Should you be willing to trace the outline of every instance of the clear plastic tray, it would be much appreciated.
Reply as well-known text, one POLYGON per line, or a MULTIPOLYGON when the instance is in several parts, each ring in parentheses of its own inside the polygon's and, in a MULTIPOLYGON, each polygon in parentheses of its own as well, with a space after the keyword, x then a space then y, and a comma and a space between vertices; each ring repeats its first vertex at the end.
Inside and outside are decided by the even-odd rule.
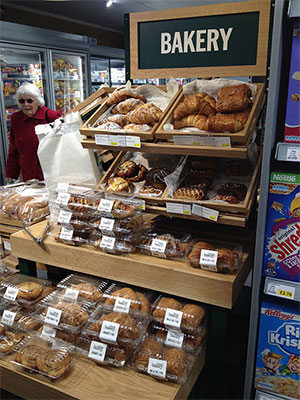
POLYGON ((1 294, 4 299, 14 304, 18 304, 23 307, 30 308, 34 307, 37 303, 54 291, 51 282, 46 280, 21 274, 16 274, 1 282, 1 294))
POLYGON ((143 229, 144 225, 143 217, 140 213, 136 213, 136 214, 132 216, 127 218, 119 219, 105 217, 101 217, 95 220, 90 223, 94 229, 98 229, 103 235, 111 235, 115 236, 122 237, 134 234, 141 231, 143 229))
POLYGON ((4 326, 5 325, 0 324, 0 358, 4 357, 10 354, 19 344, 24 338, 25 336, 24 332, 21 332, 12 328, 4 326))
POLYGON ((142 201, 133 197, 121 196, 109 194, 105 194, 105 198, 101 202, 99 206, 98 211, 100 216, 113 218, 120 219, 131 217, 136 214, 141 212, 143 205, 142 201))
POLYGON ((167 328, 180 331, 187 333, 196 333, 207 318, 207 307, 206 305, 194 303, 182 298, 160 295, 152 307, 152 319, 157 323, 167 328))
POLYGON ((8 328, 16 329, 22 331, 29 331, 36 330, 40 327, 41 323, 32 316, 32 311, 27 308, 22 307, 2 300, 0 303, 0 322, 8 328))
POLYGON ((110 312, 97 308, 89 320, 90 322, 83 331, 83 334, 92 338, 97 338, 106 343, 114 343, 120 345, 136 346, 139 342, 146 331, 149 322, 149 318, 135 316, 119 312, 110 312))
POLYGON ((235 273, 239 268, 243 253, 242 245, 237 244, 233 244, 215 240, 208 240, 201 238, 197 238, 191 242, 186 252, 186 259, 189 266, 206 270, 223 273, 235 273))
POLYGON ((128 254, 136 252, 135 242, 137 241, 137 237, 133 236, 130 236, 123 239, 108 235, 103 235, 99 232, 95 232, 90 238, 89 242, 95 249, 103 251, 107 253, 118 255, 121 254, 128 254))
POLYGON ((47 339, 32 335, 32 336, 26 338, 16 350, 16 354, 12 362, 28 372, 41 374, 51 380, 56 380, 65 376, 70 370, 72 366, 72 353, 74 346, 54 338, 49 338, 47 339))
POLYGON ((76 345, 78 341, 79 335, 71 332, 62 330, 51 325, 44 324, 39 328, 38 333, 41 337, 48 339, 49 337, 54 338, 56 338, 71 344, 76 345))
POLYGON ((19 272, 20 271, 10 268, 3 264, 0 264, 0 283, 5 280, 9 278, 11 276, 19 272))
POLYGON ((194 355, 176 347, 166 347, 152 335, 147 335, 138 347, 133 356, 132 364, 137 371, 148 374, 157 379, 174 382, 179 384, 183 384, 186 382, 196 357, 194 355))

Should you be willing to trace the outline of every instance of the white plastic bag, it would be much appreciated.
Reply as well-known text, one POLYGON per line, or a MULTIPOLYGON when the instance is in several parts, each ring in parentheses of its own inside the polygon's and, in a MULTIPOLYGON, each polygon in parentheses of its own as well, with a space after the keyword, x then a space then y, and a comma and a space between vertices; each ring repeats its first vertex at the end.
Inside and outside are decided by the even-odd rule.
POLYGON ((40 125, 36 126, 36 133, 39 139, 38 156, 43 172, 46 185, 49 187, 51 183, 61 177, 65 177, 71 181, 78 179, 82 181, 86 180, 90 182, 98 183, 100 178, 100 172, 97 166, 93 151, 84 149, 81 144, 82 137, 80 133, 79 129, 82 124, 81 118, 78 112, 66 115, 64 122, 58 119, 51 124, 40 125))

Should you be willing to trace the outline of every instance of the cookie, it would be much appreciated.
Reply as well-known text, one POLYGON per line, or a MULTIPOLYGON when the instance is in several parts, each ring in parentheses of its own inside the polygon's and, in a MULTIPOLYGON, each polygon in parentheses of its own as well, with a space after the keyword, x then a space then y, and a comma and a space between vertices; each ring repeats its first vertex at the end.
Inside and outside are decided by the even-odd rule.
POLYGON ((39 283, 33 282, 27 281, 29 282, 24 282, 18 285, 17 286, 18 290, 18 294, 17 297, 20 298, 28 300, 33 300, 37 298, 42 294, 43 290, 43 286, 39 283))

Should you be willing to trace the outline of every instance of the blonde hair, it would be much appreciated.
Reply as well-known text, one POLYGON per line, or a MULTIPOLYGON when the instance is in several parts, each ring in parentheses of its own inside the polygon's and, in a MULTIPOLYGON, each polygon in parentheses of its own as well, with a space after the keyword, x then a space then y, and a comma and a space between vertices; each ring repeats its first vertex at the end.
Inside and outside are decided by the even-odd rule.
POLYGON ((41 94, 39 89, 36 85, 31 83, 25 82, 18 88, 15 97, 16 102, 18 103, 19 99, 23 97, 21 96, 27 95, 33 98, 38 104, 41 108, 45 105, 45 101, 41 94))

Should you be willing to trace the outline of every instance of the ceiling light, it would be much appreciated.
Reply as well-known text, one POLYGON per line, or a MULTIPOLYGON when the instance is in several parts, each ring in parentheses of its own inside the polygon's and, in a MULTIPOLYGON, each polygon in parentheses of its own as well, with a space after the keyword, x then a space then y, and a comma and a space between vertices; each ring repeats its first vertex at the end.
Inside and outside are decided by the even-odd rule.
POLYGON ((113 0, 108 0, 106 4, 106 7, 110 7, 113 3, 113 0))

